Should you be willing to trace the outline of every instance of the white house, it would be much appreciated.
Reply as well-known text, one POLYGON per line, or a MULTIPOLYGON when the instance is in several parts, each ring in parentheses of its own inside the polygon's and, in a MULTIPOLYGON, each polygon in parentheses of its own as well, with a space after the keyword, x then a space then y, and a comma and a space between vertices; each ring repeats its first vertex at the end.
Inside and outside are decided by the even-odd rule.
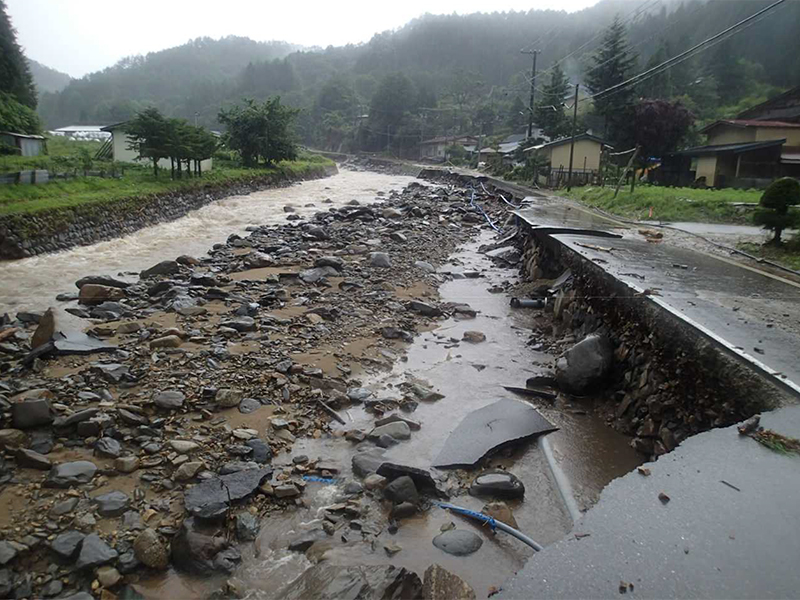
MULTIPOLYGON (((129 163, 146 164, 152 164, 152 161, 146 161, 138 160, 138 154, 129 148, 130 138, 123 129, 127 122, 123 122, 101 128, 105 132, 110 132, 112 137, 111 142, 114 161, 129 163)), ((213 159, 209 158, 200 162, 201 172, 211 171, 213 159)), ((159 167, 166 169, 170 168, 171 164, 169 159, 161 159, 158 163, 159 167)))

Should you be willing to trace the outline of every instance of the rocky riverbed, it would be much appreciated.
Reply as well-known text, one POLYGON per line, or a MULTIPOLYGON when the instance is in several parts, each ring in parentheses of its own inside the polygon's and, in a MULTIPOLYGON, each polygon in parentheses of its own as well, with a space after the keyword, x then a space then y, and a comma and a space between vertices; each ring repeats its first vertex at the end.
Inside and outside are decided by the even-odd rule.
MULTIPOLYGON (((5 316, 0 327, 0 450, 0 596, 101 598, 241 596, 264 598, 338 597, 360 591, 364 597, 474 597, 488 594, 530 558, 532 550, 448 515, 436 505, 446 497, 534 534, 545 545, 567 534, 570 520, 543 455, 533 443, 498 453, 469 469, 438 471, 429 467, 460 420, 478 417, 507 384, 524 386, 526 376, 552 371, 551 340, 545 335, 528 338, 548 316, 536 310, 509 311, 507 292, 513 289, 520 253, 490 230, 487 218, 510 235, 515 230, 502 199, 482 190, 476 193, 454 179, 435 183, 412 183, 402 191, 378 192, 369 201, 338 203, 316 213, 297 203, 283 205, 284 223, 251 226, 200 256, 183 255, 149 266, 137 275, 85 275, 46 312, 27 311, 5 316)), ((588 506, 609 480, 630 470, 638 461, 624 438, 607 430, 564 394, 536 403, 548 422, 530 416, 540 431, 560 427, 548 437, 572 481, 580 506, 588 506)))
MULTIPOLYGON (((233 572, 242 557, 237 543, 254 538, 263 515, 301 502, 310 478, 335 478, 339 467, 316 458, 298 457, 282 461, 298 438, 318 439, 333 435, 330 424, 355 404, 378 415, 393 414, 370 431, 337 429, 335 435, 382 448, 408 437, 415 424, 411 415, 419 402, 434 401, 437 393, 423 382, 380 398, 360 386, 363 377, 391 368, 415 334, 452 315, 474 316, 469 306, 437 303, 435 269, 458 245, 476 235, 486 220, 469 202, 468 190, 414 184, 372 206, 353 204, 301 219, 286 205, 286 225, 253 228, 248 236, 234 235, 202 257, 182 256, 146 268, 134 284, 100 274, 77 281, 75 294, 60 297, 78 305, 4 317, 0 338, 3 418, 0 511, 0 595, 59 597, 85 592, 112 599, 144 572, 174 567, 188 573, 233 572)), ((412 480, 395 475, 351 483, 354 498, 340 508, 347 514, 358 514, 358 493, 393 481, 396 519, 416 510, 420 497, 412 480)), ((362 476, 378 469, 365 458, 362 476)))

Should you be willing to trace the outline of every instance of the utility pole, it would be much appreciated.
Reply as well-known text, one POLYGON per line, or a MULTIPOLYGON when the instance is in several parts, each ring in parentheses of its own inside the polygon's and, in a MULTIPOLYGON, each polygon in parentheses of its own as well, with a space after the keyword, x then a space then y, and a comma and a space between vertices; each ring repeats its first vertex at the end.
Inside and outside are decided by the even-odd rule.
POLYGON ((574 149, 577 124, 577 112, 578 104, 579 84, 576 84, 575 89, 574 106, 571 142, 570 151, 569 167, 568 171, 567 188, 568 193, 571 189, 571 185, 573 169, 574 149))
POLYGON ((534 56, 533 57, 531 76, 531 83, 529 107, 529 116, 527 134, 528 139, 532 138, 534 111, 535 88, 536 66, 539 50, 525 51, 524 50, 520 53, 534 56))

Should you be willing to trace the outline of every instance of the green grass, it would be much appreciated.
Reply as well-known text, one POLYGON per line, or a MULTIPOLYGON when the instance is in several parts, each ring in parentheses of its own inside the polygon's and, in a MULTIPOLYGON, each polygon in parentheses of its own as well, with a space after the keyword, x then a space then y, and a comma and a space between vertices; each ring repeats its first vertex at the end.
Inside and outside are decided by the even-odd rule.
POLYGON ((615 215, 634 220, 656 220, 672 222, 686 221, 731 224, 751 224, 753 214, 745 209, 735 207, 730 203, 757 203, 763 193, 759 190, 739 190, 729 189, 717 190, 686 188, 675 188, 643 185, 639 185, 632 195, 629 187, 621 189, 618 196, 614 198, 614 187, 585 187, 575 188, 565 195, 590 206, 599 208, 615 215))
POLYGON ((92 158, 100 148, 102 144, 97 142, 71 140, 64 137, 56 136, 47 139, 46 150, 47 154, 31 157, 14 156, 4 155, 0 156, 0 173, 16 172, 21 170, 42 169, 54 170, 60 172, 64 172, 63 159, 77 160, 82 149, 88 150, 92 158))
POLYGON ((781 247, 769 246, 751 243, 741 243, 737 245, 737 248, 749 254, 775 262, 789 268, 796 270, 800 270, 800 239, 792 239, 781 247))
POLYGON ((298 160, 280 163, 274 166, 249 169, 232 166, 215 167, 212 171, 204 173, 201 178, 187 178, 171 180, 168 171, 161 171, 156 179, 150 169, 142 166, 126 167, 124 176, 117 178, 82 177, 66 180, 55 180, 49 183, 37 185, 0 185, 0 215, 30 214, 54 210, 103 204, 129 198, 144 197, 152 194, 232 182, 283 173, 290 176, 300 176, 311 171, 335 164, 330 160, 314 155, 303 155, 298 160))

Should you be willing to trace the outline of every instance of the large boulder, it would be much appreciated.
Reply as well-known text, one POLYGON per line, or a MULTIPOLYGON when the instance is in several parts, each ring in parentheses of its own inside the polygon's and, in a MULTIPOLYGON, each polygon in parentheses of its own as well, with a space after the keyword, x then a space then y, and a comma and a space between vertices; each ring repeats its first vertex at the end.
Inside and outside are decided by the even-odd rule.
POLYGON ((240 471, 207 480, 193 487, 187 491, 184 497, 184 504, 187 511, 194 516, 203 519, 216 519, 225 515, 233 504, 241 501, 254 494, 263 481, 272 473, 272 468, 259 468, 240 471))
POLYGON ((564 356, 558 359, 556 363, 556 379, 560 389, 569 393, 580 395, 591 394, 602 390, 607 380, 613 366, 613 348, 609 340, 603 336, 593 334, 588 336, 567 351, 564 356))
POLYGON ((456 575, 446 570, 438 564, 433 564, 424 572, 422 596, 425 600, 476 600, 476 595, 472 587, 456 575))
POLYGON ((391 565, 370 565, 348 566, 320 563, 308 569, 277 595, 283 600, 306 600, 310 598, 317 600, 338 600, 343 598, 354 599, 387 600, 416 599, 421 595, 422 583, 418 575, 404 568, 391 565))
POLYGON ((177 273, 180 268, 178 262, 173 260, 167 260, 158 263, 151 267, 140 272, 140 278, 146 278, 158 275, 171 275, 177 273))
POLYGON ((97 466, 93 463, 89 461, 75 461, 56 465, 50 470, 44 483, 44 487, 57 488, 67 488, 78 485, 89 483, 97 472, 97 466))
POLYGON ((229 546, 224 535, 215 528, 205 528, 193 518, 187 518, 183 522, 177 534, 172 540, 171 549, 172 562, 178 570, 200 575, 207 574, 214 569, 214 558, 229 546))
POLYGON ((12 423, 14 428, 19 429, 25 429, 47 425, 53 422, 54 417, 51 411, 49 400, 42 398, 28 399, 12 404, 12 423))
POLYGON ((104 302, 119 300, 125 298, 125 292, 120 288, 96 284, 86 284, 80 289, 79 300, 80 303, 86 305, 98 305, 104 302))

